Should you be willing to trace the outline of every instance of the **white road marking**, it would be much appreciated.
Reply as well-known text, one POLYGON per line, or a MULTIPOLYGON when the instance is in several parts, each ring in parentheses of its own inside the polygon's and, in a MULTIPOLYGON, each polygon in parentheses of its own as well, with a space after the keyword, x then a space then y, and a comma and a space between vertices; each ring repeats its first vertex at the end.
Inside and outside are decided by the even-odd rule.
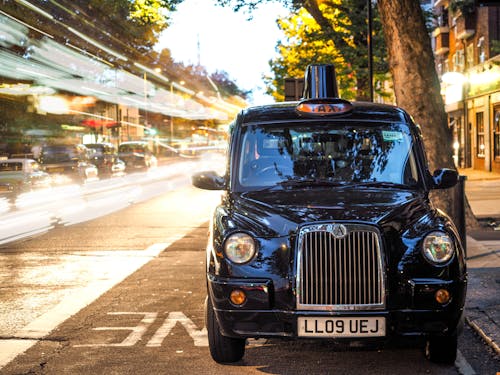
POLYGON ((122 342, 118 343, 113 343, 105 344, 101 343, 97 344, 84 344, 74 345, 74 347, 126 347, 135 345, 139 341, 140 341, 143 335, 147 330, 150 325, 154 322, 157 316, 157 313, 143 312, 108 312, 108 315, 144 315, 144 317, 137 326, 133 327, 97 327, 93 329, 97 331, 112 330, 128 330, 132 331, 122 342))
POLYGON ((476 375, 476 373, 472 367, 467 361, 460 351, 461 350, 457 350, 457 357, 455 362, 455 366, 460 374, 463 375, 476 375))
POLYGON ((135 262, 127 262, 127 267, 123 266, 117 267, 115 272, 109 278, 92 282, 83 288, 75 290, 70 296, 65 298, 53 308, 36 319, 14 334, 14 339, 0 340, 0 369, 13 360, 16 356, 24 352, 52 331, 63 322, 90 304, 110 289, 122 281, 131 274, 157 256, 174 242, 183 237, 185 233, 178 233, 170 238, 168 243, 161 243, 153 244, 145 250, 134 252, 138 255, 135 262))
MULTIPOLYGON (((155 333, 145 346, 150 347, 160 347, 165 339, 176 325, 178 323, 182 325, 194 342, 194 346, 203 347, 208 347, 208 340, 207 331, 204 326, 201 330, 182 312, 170 312, 161 327, 155 333)), ((108 312, 108 315, 144 315, 144 317, 138 325, 134 327, 122 327, 118 326, 112 327, 99 327, 92 329, 97 331, 114 330, 128 330, 132 331, 122 342, 117 343, 78 344, 73 347, 129 347, 134 345, 140 341, 150 325, 154 322, 158 314, 155 312, 108 312)))
POLYGON ((22 353, 23 353, 38 342, 38 340, 22 340, 13 339, 9 340, 0 340, 0 369, 15 358, 17 356, 22 353))
POLYGON ((196 325, 187 317, 181 312, 170 312, 168 316, 163 324, 156 332, 146 345, 148 347, 159 347, 162 343, 165 338, 176 324, 179 323, 183 326, 194 341, 194 346, 208 347, 208 342, 207 331, 205 327, 200 330, 198 330, 196 325))

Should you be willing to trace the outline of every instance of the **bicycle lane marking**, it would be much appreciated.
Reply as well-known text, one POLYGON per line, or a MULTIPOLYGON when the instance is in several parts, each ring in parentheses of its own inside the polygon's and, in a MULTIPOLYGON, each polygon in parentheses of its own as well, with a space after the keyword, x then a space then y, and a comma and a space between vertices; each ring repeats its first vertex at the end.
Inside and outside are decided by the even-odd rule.
MULTIPOLYGON (((155 312, 108 312, 107 315, 113 315, 117 316, 124 315, 134 315, 143 316, 139 323, 135 326, 106 326, 93 328, 94 331, 123 331, 121 330, 132 331, 122 342, 110 343, 77 344, 73 347, 128 347, 133 346, 142 340, 143 336, 154 322, 159 314, 155 312)), ((176 325, 178 323, 183 326, 187 333, 193 340, 194 346, 203 347, 208 347, 207 329, 204 327, 200 329, 182 312, 178 311, 174 311, 169 313, 165 320, 159 329, 157 329, 152 338, 147 342, 146 347, 160 347, 165 339, 176 325)))

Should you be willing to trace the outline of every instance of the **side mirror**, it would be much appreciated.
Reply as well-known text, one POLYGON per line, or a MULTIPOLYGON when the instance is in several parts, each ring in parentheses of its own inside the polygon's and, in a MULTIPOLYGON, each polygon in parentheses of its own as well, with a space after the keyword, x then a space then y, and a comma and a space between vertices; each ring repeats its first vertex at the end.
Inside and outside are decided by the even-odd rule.
POLYGON ((193 186, 201 189, 210 190, 222 190, 226 188, 226 183, 225 178, 220 176, 214 171, 206 171, 204 172, 198 172, 192 176, 192 182, 193 186))
POLYGON ((450 188, 456 185, 458 181, 458 173, 456 170, 445 168, 434 171, 432 179, 433 181, 433 189, 445 189, 450 188))

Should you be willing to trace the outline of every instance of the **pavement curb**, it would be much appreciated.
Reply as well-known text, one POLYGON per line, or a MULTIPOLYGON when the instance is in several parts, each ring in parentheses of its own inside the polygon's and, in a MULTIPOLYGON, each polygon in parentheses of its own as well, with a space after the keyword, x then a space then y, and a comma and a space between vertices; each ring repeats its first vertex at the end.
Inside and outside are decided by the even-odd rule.
POLYGON ((497 354, 498 355, 500 355, 500 348, 495 341, 484 332, 477 324, 467 317, 465 319, 468 325, 478 333, 481 337, 497 354))

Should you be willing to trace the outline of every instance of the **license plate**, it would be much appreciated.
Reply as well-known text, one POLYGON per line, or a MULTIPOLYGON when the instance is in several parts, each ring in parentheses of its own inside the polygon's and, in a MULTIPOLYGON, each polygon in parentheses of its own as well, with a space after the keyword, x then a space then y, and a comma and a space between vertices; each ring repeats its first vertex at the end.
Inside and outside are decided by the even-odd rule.
POLYGON ((358 318, 352 317, 347 318, 331 317, 298 317, 298 335, 304 337, 380 337, 385 336, 385 318, 381 317, 362 317, 358 318))

